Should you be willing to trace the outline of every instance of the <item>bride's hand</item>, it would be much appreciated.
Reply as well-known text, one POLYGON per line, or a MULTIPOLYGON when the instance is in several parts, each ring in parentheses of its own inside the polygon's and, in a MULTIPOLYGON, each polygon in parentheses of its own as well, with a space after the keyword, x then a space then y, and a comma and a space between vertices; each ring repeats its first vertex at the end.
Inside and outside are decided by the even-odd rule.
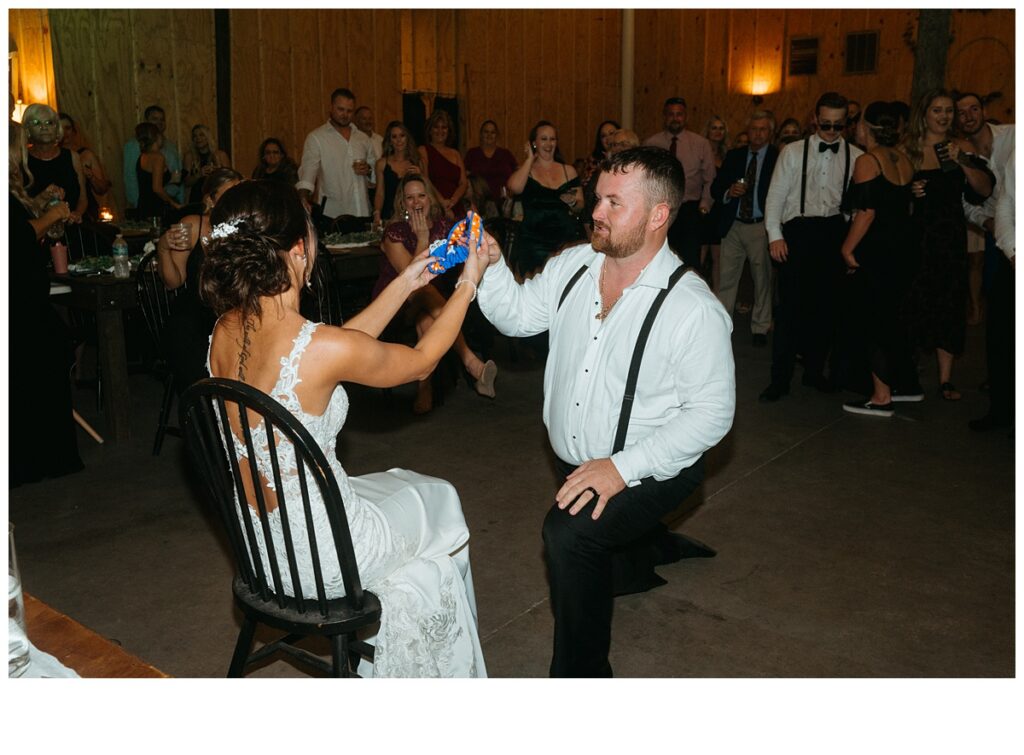
POLYGON ((433 262, 435 258, 429 254, 429 250, 425 250, 414 257, 412 261, 406 267, 400 275, 408 282, 411 292, 418 290, 428 284, 436 275, 427 268, 433 262))

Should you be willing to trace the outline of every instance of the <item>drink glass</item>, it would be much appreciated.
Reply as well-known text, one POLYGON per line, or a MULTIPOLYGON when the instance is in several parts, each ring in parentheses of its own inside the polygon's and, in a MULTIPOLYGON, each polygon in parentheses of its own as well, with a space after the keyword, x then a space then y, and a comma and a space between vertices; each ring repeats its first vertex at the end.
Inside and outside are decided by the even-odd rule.
POLYGON ((171 248, 178 251, 186 251, 191 248, 190 225, 183 223, 178 223, 171 226, 168 233, 168 242, 171 248))
POLYGON ((68 274, 68 251, 67 246, 62 243, 58 242, 52 244, 50 248, 54 273, 59 274, 68 274))
POLYGON ((13 532, 14 524, 9 524, 9 678, 20 677, 28 667, 29 661, 29 645, 26 632, 25 617, 23 595, 19 570, 16 557, 13 532))
POLYGON ((158 216, 154 216, 150 218, 151 234, 154 238, 159 238, 161 231, 161 218, 158 216))

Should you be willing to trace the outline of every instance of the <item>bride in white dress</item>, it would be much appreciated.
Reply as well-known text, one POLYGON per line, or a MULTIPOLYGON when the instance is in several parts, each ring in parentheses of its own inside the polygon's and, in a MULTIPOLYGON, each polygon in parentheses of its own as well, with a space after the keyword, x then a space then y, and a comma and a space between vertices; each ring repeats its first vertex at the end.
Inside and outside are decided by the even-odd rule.
MULTIPOLYGON (((373 642, 376 646, 374 663, 359 665, 361 675, 400 677, 484 677, 486 671, 479 641, 468 549, 468 533, 456 490, 446 481, 401 469, 350 478, 337 460, 335 445, 349 408, 342 380, 380 388, 401 385, 428 376, 455 341, 486 264, 486 249, 470 254, 456 290, 416 347, 379 342, 377 337, 412 292, 427 284, 433 276, 426 268, 430 258, 421 253, 365 310, 341 327, 310 323, 299 314, 300 287, 308 282, 316 252, 315 234, 295 189, 277 182, 244 182, 224 194, 211 216, 212 229, 201 278, 202 296, 221 316, 212 334, 208 366, 212 376, 238 379, 274 397, 292 412, 318 441, 331 465, 342 493, 362 584, 381 598, 382 617, 373 642)), ((313 528, 320 550, 328 598, 345 594, 324 508, 314 494, 313 528)), ((314 594, 309 541, 302 515, 289 514, 302 593, 314 594)), ((284 498, 300 484, 294 464, 294 451, 281 445, 284 498)), ((270 508, 275 500, 265 440, 257 442, 257 462, 270 508)), ((281 539, 281 518, 276 506, 270 516, 272 540, 281 539)), ((282 566, 283 585, 292 585, 286 561, 282 566)), ((256 522, 253 505, 245 507, 256 522)), ((244 457, 245 446, 235 443, 244 457)))

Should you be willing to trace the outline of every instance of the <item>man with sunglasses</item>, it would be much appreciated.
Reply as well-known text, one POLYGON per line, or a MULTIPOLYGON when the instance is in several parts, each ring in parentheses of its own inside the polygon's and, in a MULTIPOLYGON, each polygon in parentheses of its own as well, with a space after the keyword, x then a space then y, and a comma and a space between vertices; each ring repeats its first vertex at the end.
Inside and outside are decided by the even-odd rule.
POLYGON ((784 146, 776 163, 765 205, 765 214, 770 254, 777 268, 779 301, 775 314, 771 383, 760 395, 760 401, 774 402, 788 394, 797 352, 803 355, 803 384, 828 393, 835 390, 835 384, 824 375, 825 364, 834 341, 836 317, 836 290, 844 270, 840 250, 847 231, 847 221, 840 208, 843 194, 852 177, 854 160, 864 152, 848 142, 842 136, 847 120, 847 99, 837 92, 827 92, 818 99, 815 110, 816 134, 784 146))

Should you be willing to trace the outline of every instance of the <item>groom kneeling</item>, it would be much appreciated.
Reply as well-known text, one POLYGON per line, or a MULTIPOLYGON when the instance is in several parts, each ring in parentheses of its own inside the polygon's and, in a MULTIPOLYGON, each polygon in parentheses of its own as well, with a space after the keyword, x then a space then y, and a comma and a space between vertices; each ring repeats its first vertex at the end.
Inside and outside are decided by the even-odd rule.
POLYGON ((555 631, 551 676, 611 676, 609 653, 613 597, 663 584, 652 568, 689 555, 714 555, 710 550, 666 530, 660 519, 674 510, 703 481, 703 457, 731 428, 735 402, 735 381, 728 315, 697 273, 687 273, 666 243, 666 235, 682 201, 684 176, 679 161, 660 147, 641 147, 618 153, 602 164, 597 184, 591 244, 574 247, 551 259, 541 273, 519 285, 503 261, 497 244, 489 237, 490 265, 479 287, 480 309, 504 335, 525 337, 549 330, 550 349, 545 370, 543 416, 564 482, 544 523, 543 536, 550 577, 555 631))

